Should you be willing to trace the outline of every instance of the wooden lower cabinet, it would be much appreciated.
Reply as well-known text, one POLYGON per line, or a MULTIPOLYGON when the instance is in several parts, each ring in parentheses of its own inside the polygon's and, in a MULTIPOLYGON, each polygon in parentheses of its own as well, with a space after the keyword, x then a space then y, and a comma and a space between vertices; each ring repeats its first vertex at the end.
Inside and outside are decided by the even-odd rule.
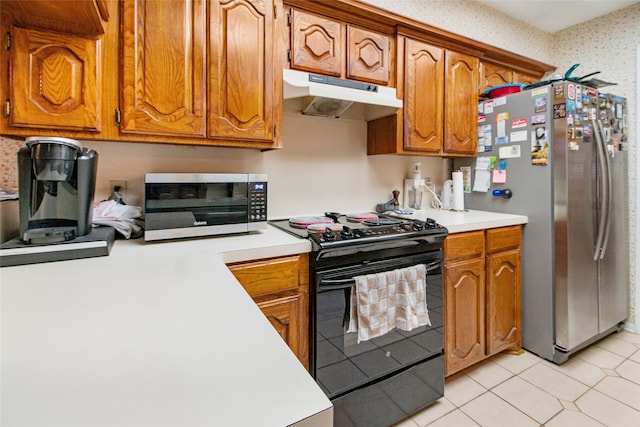
POLYGON ((521 242, 522 230, 520 225, 500 228, 449 235, 445 241, 445 264, 444 275, 445 297, 445 374, 450 375, 502 351, 507 350, 517 352, 521 351, 521 242))
POLYGON ((255 260, 244 262, 228 264, 230 270, 257 304, 272 325, 302 363, 307 369, 309 360, 308 349, 308 257, 305 253, 283 257, 255 260))

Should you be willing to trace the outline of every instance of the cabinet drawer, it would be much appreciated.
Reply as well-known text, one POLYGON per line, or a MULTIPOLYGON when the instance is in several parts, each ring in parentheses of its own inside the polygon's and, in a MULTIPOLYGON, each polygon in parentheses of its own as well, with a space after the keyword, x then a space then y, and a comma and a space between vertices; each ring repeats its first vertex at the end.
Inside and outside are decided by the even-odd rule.
POLYGON ((474 258, 484 257, 484 230, 462 233, 448 235, 444 242, 445 254, 445 262, 448 264, 452 262, 456 262, 462 260, 474 258))
POLYGON ((520 249, 522 240, 522 228, 519 224, 518 226, 505 227, 501 228, 490 229, 486 231, 486 250, 487 254, 492 254, 509 250, 520 249))
POLYGON ((287 257, 268 259, 228 265, 229 269, 243 286, 250 296, 254 297, 266 294, 287 290, 296 289, 301 283, 300 278, 305 279, 301 282, 306 284, 306 271, 305 267, 306 263, 303 256, 297 255, 287 257))

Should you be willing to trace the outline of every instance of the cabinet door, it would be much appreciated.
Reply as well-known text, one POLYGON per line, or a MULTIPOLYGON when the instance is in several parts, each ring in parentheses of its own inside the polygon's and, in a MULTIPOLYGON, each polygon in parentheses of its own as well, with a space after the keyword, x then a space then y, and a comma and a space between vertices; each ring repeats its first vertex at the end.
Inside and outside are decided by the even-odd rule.
POLYGON ((209 79, 209 91, 208 136, 212 138, 222 138, 272 141, 274 137, 274 117, 275 109, 280 106, 282 94, 281 84, 282 80, 281 67, 275 67, 280 63, 275 56, 275 46, 273 0, 218 0, 210 2, 209 79))
POLYGON ((301 295, 291 293, 288 295, 282 295, 278 297, 261 301, 256 301, 258 306, 267 318, 274 328, 305 367, 308 366, 308 353, 306 350, 308 342, 302 341, 300 331, 302 327, 299 307, 301 303, 301 295))
POLYGON ((404 148, 408 150, 439 154, 442 150, 443 136, 444 68, 444 49, 427 44, 416 40, 406 39, 404 62, 405 71, 404 82, 404 148))
POLYGON ((371 31, 349 25, 347 28, 347 78, 386 85, 389 81, 390 77, 390 42, 388 36, 371 31))
POLYGON ((316 15, 310 14, 293 9, 291 14, 292 18, 291 33, 291 68, 340 77, 344 64, 345 26, 339 22, 330 20, 316 15))
POLYGON ((451 374, 480 361, 485 358, 485 283, 484 258, 445 265, 445 366, 446 376, 451 374))
POLYGON ((536 75, 524 73, 516 71, 514 71, 514 83, 522 83, 526 85, 527 85, 540 81, 542 76, 540 75, 536 75))
POLYGON ((100 114, 102 77, 100 69, 101 44, 99 40, 87 39, 77 36, 25 28, 12 27, 12 43, 10 54, 11 83, 9 88, 10 106, 9 125, 15 127, 86 131, 99 131, 101 124, 100 114))
POLYGON ((487 355, 492 355, 507 349, 520 350, 521 344, 521 258, 519 250, 515 250, 487 256, 487 355))
POLYGON ((496 86, 515 82, 514 81, 514 73, 512 69, 489 63, 481 63, 481 81, 479 93, 483 93, 489 88, 496 86))
POLYGON ((446 56, 445 100, 444 141, 444 154, 472 156, 477 156, 477 128, 478 78, 479 58, 451 51, 447 51, 446 56))
POLYGON ((164 1, 142 0, 124 0, 122 11, 122 45, 121 132, 135 134, 205 136, 205 123, 204 114, 206 90, 204 52, 206 40, 205 36, 206 12, 204 0, 180 0, 164 1))

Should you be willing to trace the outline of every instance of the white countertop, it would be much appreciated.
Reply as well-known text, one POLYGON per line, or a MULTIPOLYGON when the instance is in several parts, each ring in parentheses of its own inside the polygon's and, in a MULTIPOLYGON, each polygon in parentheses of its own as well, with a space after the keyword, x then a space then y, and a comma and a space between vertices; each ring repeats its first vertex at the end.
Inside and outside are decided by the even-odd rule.
POLYGON ((308 242, 270 228, 266 232, 246 235, 156 243, 118 240, 109 256, 15 267, 0 268, 1 340, 1 426, 155 426, 286 426, 299 422, 303 425, 330 426, 332 421, 331 403, 223 263, 258 257, 285 255, 310 251, 308 242))
POLYGON ((474 210, 467 210, 459 212, 450 210, 428 209, 417 211, 410 215, 398 215, 404 218, 413 218, 423 220, 427 218, 433 218, 440 224, 446 227, 450 234, 484 229, 526 224, 529 219, 525 216, 490 212, 474 210))
MULTIPOLYGON (((226 426, 328 426, 332 425, 332 405, 227 268, 224 263, 309 252, 311 248, 308 241, 270 227, 264 232, 232 236, 149 243, 139 240, 118 240, 107 257, 0 268, 1 362, 1 426, 41 426, 226 426)), ((527 217, 474 211, 461 212, 426 210, 409 216, 422 219, 430 216, 453 233, 527 223, 527 217)))

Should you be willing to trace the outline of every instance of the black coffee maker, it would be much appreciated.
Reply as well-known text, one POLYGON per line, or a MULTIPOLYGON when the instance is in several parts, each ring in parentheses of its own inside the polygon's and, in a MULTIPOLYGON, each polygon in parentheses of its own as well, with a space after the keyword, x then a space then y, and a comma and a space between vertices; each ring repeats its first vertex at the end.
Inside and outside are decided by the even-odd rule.
POLYGON ((72 139, 56 137, 30 137, 26 139, 26 146, 18 151, 20 237, 26 244, 45 244, 68 241, 90 233, 92 220, 92 206, 94 197, 98 155, 96 151, 83 147, 79 142, 72 139))

